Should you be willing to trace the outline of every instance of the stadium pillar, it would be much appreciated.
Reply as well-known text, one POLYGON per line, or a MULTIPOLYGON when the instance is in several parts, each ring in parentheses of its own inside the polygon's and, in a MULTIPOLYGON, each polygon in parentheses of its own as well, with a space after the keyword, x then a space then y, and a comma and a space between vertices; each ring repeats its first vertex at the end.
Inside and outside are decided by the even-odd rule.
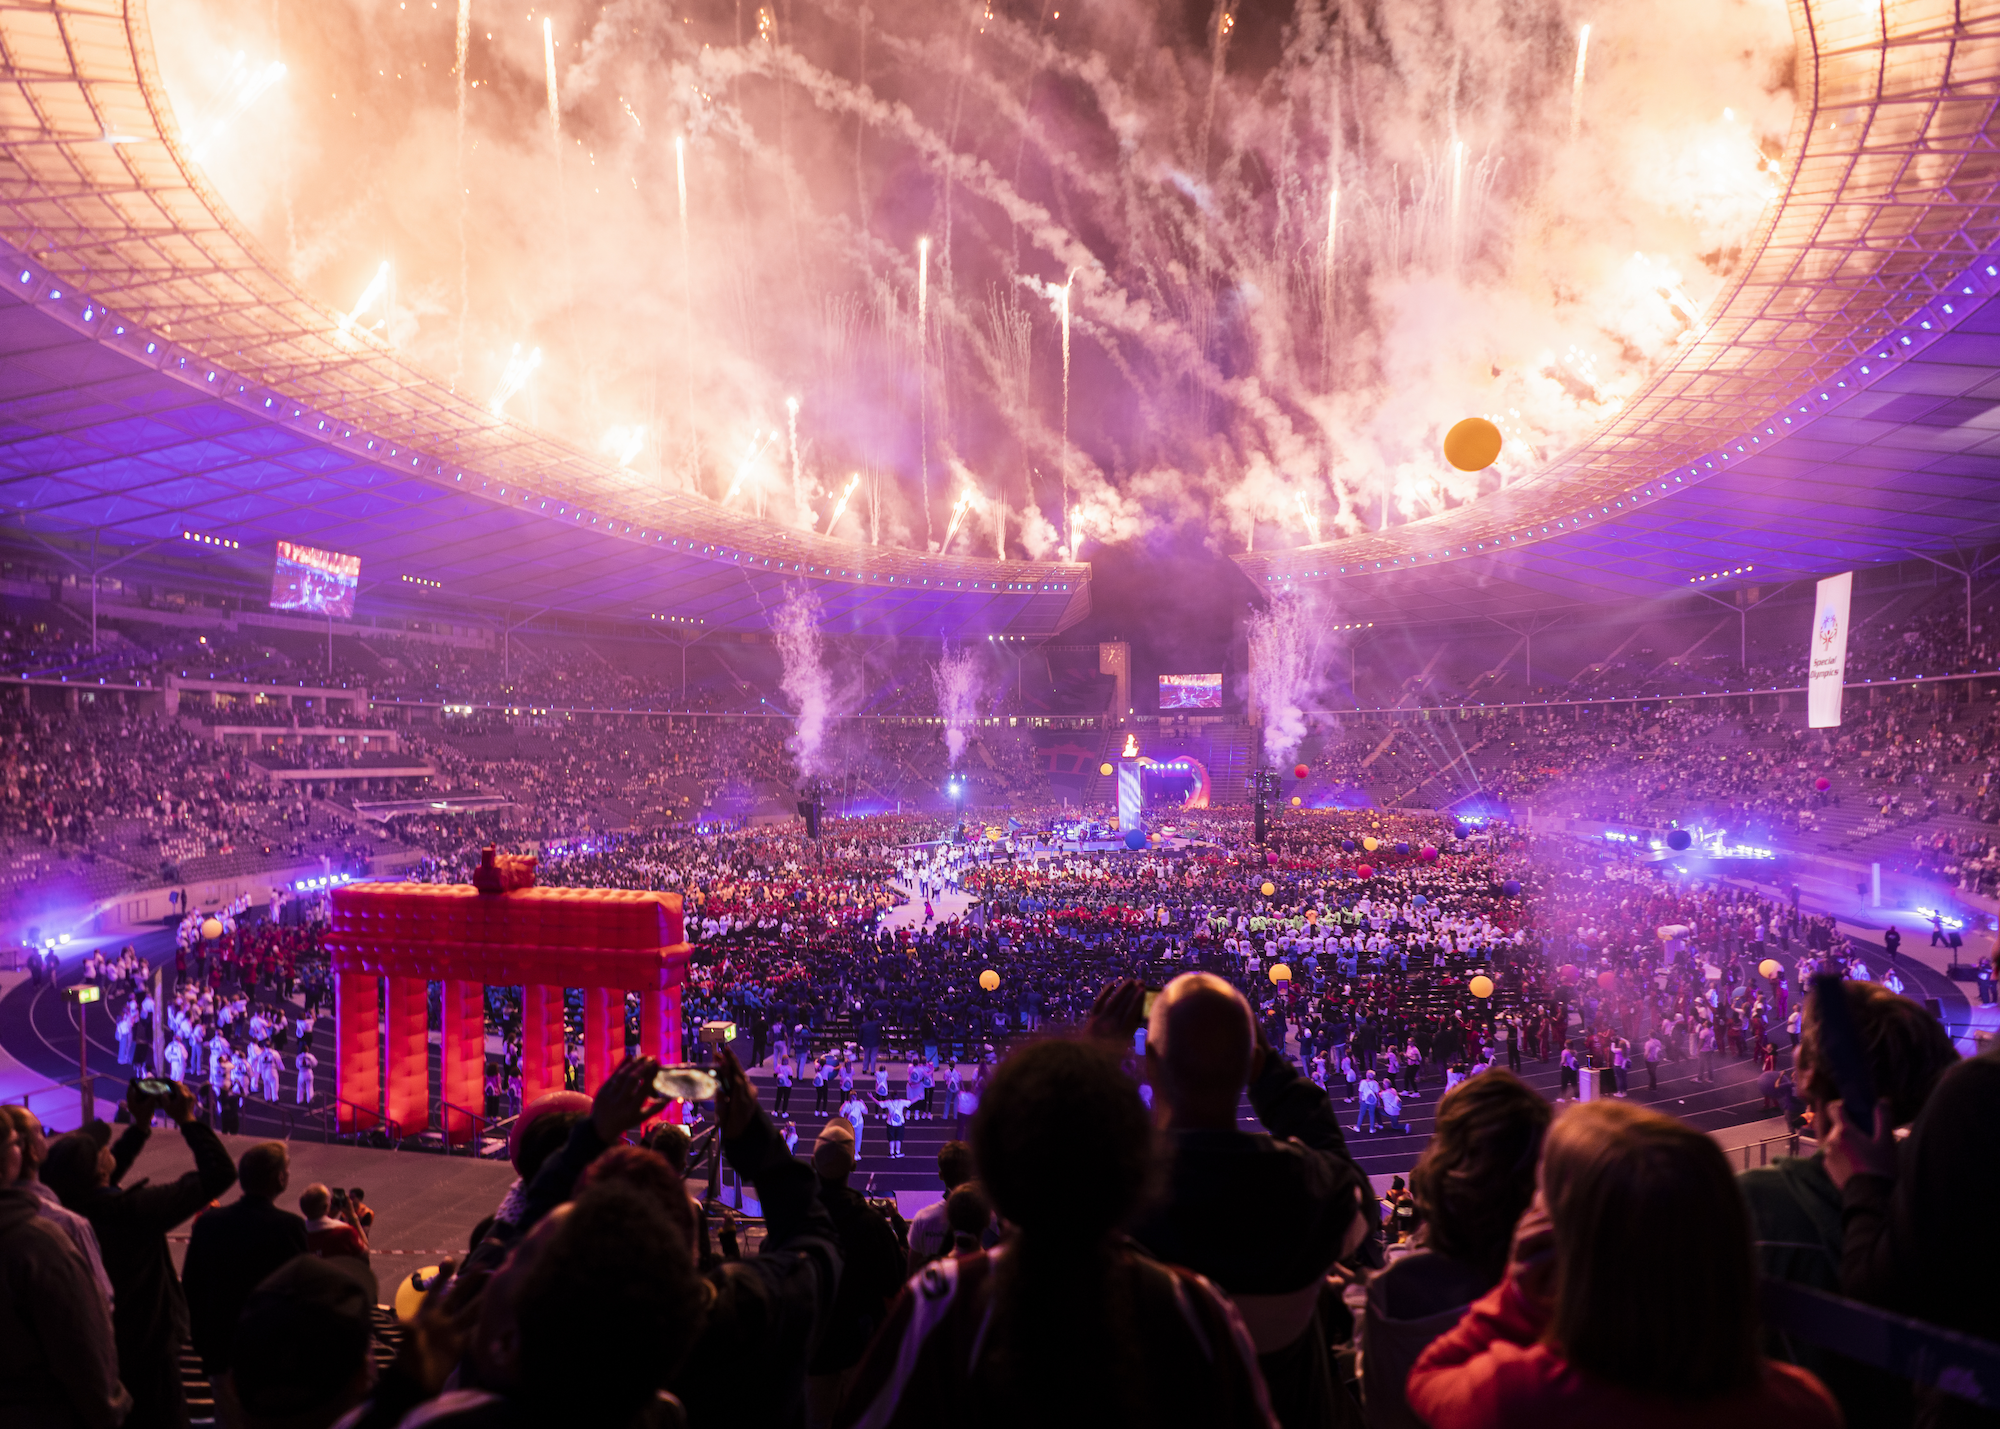
POLYGON ((522 988, 522 1097, 524 1106, 546 1093, 564 1090, 566 1045, 564 1026, 564 990, 560 987, 530 984, 522 988))
POLYGON ((453 979, 444 982, 441 1051, 442 1115, 447 1145, 476 1145, 478 1125, 473 1116, 485 1114, 484 1087, 485 990, 482 984, 453 979))
POLYGON ((386 1014, 383 1056, 385 1115, 395 1124, 394 1135, 412 1137, 429 1128, 428 1017, 428 982, 425 978, 393 976, 387 979, 386 1014))
POLYGON ((337 1129, 343 1135, 373 1128, 379 1121, 381 1082, 381 1036, 378 977, 366 974, 346 972, 338 974, 335 985, 337 1129))

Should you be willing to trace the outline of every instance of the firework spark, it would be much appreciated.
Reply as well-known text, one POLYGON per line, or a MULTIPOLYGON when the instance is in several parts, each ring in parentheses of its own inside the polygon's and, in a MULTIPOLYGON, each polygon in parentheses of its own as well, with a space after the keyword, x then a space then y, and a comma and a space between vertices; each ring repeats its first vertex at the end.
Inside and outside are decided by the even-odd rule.
POLYGON ((1573 142, 1580 137, 1581 130, 1583 90, 1586 78, 1587 56, 1591 26, 1586 23, 1580 27, 1572 85, 1569 137, 1573 142))
POLYGON ((506 404, 518 394, 541 364, 542 358, 541 350, 537 347, 524 357, 518 342, 513 348, 499 383, 489 404, 492 412, 496 417, 504 416, 506 404))
POLYGON ((827 523, 826 533, 830 536, 847 509, 849 501, 861 482, 861 476, 857 473, 851 476, 850 480, 833 509, 827 523))
POLYGON ((346 338, 351 335, 357 321, 380 299, 387 288, 392 267, 388 260, 384 260, 358 298, 353 308, 340 319, 339 328, 340 337, 346 338))

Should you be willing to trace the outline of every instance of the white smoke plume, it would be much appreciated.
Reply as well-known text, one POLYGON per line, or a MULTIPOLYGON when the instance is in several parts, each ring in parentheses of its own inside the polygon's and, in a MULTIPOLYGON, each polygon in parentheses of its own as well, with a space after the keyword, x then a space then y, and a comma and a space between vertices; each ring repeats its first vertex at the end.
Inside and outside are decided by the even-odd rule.
POLYGON ((794 588, 772 614, 771 624, 781 661, 781 689, 792 707, 796 725, 786 741, 800 775, 810 778, 824 776, 833 771, 822 750, 834 709, 833 681, 825 666, 819 602, 809 591, 794 588))
POLYGON ((1297 592, 1285 591, 1273 597, 1267 608, 1253 615, 1247 625, 1250 695, 1263 723, 1264 759, 1280 766, 1291 765, 1309 729, 1304 711, 1322 688, 1321 625, 1313 606, 1297 592))
POLYGON ((970 649, 961 648, 955 651, 947 651, 933 670, 933 681, 939 712, 944 722, 944 736, 951 764, 955 768, 963 759, 969 738, 968 731, 976 719, 977 703, 984 681, 978 662, 970 649))
POLYGON ((590 451, 621 430, 629 481, 692 489, 792 528, 822 530, 857 473, 840 538, 923 547, 925 470, 934 517, 974 490, 954 551, 1039 556, 1076 529, 1082 552, 1167 524, 1195 526, 1224 550, 1294 545, 1426 517, 1523 478, 1615 414, 1707 327, 1786 168, 1794 44, 1785 0, 1464 0, 1445 6, 1335 0, 1181 6, 1126 0, 1071 6, 914 0, 888 7, 816 0, 687 7, 650 0, 546 0, 528 10, 472 0, 461 116, 451 0, 150 0, 151 33, 175 115, 203 136, 201 167, 237 217, 328 308, 346 312, 384 259, 394 264, 391 300, 364 319, 365 337, 483 398, 517 344, 545 360, 507 412, 590 451), (1442 431, 1470 414, 1494 418, 1508 439, 1496 469, 1465 475, 1441 460, 1442 431), (561 158, 552 153, 543 74, 546 20, 559 74, 561 158), (289 71, 217 134, 249 75, 281 56, 289 71), (1073 375, 1066 394, 1053 294, 1068 291, 1073 375), (927 332, 917 334, 918 241, 929 240, 927 332), (1577 85, 1579 33, 1588 23, 1588 73, 1577 85))

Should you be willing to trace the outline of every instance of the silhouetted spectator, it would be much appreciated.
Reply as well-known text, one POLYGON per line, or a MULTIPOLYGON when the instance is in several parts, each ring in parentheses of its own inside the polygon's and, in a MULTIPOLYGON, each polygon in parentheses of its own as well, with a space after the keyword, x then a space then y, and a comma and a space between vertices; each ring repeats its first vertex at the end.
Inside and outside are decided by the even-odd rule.
POLYGON ((1403 1394, 1408 1375, 1424 1348, 1459 1322, 1470 1306, 1497 1286, 1505 1269, 1514 1227, 1534 1196, 1542 1142, 1552 1114, 1546 1100, 1511 1073, 1497 1068, 1465 1081, 1439 1105, 1435 1131, 1411 1176, 1411 1195, 1420 1213, 1419 1251, 1399 1259, 1370 1281, 1361 1339, 1366 1418, 1372 1429, 1422 1429, 1403 1394))
POLYGON ((178 1361, 189 1328, 186 1302, 168 1250, 166 1235, 235 1183, 236 1168, 216 1133, 193 1118, 193 1101, 183 1085, 171 1082, 168 1096, 155 1098, 132 1082, 125 1103, 133 1122, 114 1145, 109 1145, 109 1128, 95 1122, 89 1131, 68 1134, 51 1144, 42 1175, 69 1208, 87 1216, 96 1232, 114 1291, 120 1378, 134 1399, 130 1429, 172 1429, 186 1423, 188 1414, 178 1361), (196 1162, 194 1169, 167 1183, 123 1188, 119 1184, 150 1138, 154 1112, 163 1110, 177 1125, 196 1162))
MULTIPOLYGON (((1807 1158, 1779 1158, 1772 1165, 1743 1172, 1738 1178, 1751 1211, 1760 1274, 1839 1295, 1844 1241, 1842 1193, 1828 1173, 1824 1151, 1807 1158)), ((1874 983, 1847 981, 1843 985, 1851 1019, 1865 1054, 1872 1083, 1885 1096, 1894 1125, 1906 1125, 1917 1117, 1944 1072, 1959 1059, 1941 1024, 1917 1003, 1874 983)), ((1773 1336, 1776 1352, 1820 1377, 1841 1404, 1850 1424, 1892 1426, 1909 1421, 1914 1407, 1907 1382, 1796 1337, 1773 1336)), ((1841 1095, 1821 1052, 1817 1003, 1808 999, 1798 1055, 1798 1081, 1817 1127, 1826 1128, 1841 1095)))
POLYGON ((305 1220, 274 1204, 287 1187, 289 1175, 288 1151, 282 1142, 262 1142, 248 1148, 238 1160, 239 1200, 198 1214, 192 1225, 181 1277, 189 1307, 193 1343, 211 1380, 229 1367, 229 1347, 242 1308, 252 1291, 278 1268, 309 1250, 305 1220))
POLYGON ((362 1279, 336 1264, 303 1253, 284 1263, 246 1295, 224 1352, 231 1368, 216 1390, 228 1393, 244 1429, 325 1429, 365 1398, 373 1384, 371 1298, 362 1279))
POLYGON ((1142 1105, 1114 1050, 1097 1043, 1050 1041, 1026 1047, 1001 1064, 984 1091, 972 1139, 983 1185, 1014 1234, 995 1251, 932 1263, 904 1288, 870 1350, 840 1415, 841 1424, 866 1426, 1143 1425, 1164 1429, 1275 1425, 1247 1333, 1232 1306, 1199 1275, 1149 1259, 1119 1234, 1139 1209, 1153 1161, 1152 1134, 1142 1105))
POLYGON ((0 1116, 0 1364, 0 1423, 25 1429, 117 1429, 129 1415, 133 1401, 117 1377, 117 1355, 110 1308, 81 1255, 61 1229, 40 1214, 39 1198, 17 1182, 21 1169, 21 1138, 12 1119, 0 1116))
POLYGON ((1843 1420, 1832 1398, 1808 1372, 1760 1355, 1747 1211, 1720 1148, 1703 1132, 1632 1103, 1600 1100, 1576 1105, 1555 1121, 1543 1145, 1539 1196, 1518 1225, 1506 1278, 1421 1355, 1406 1385, 1409 1405, 1431 1429, 1497 1429, 1511 1425, 1608 1424, 1624 1429, 1664 1429, 1695 1424, 1707 1429, 1838 1429, 1843 1420))
MULTIPOLYGON (((1143 1213, 1133 1235, 1155 1255, 1205 1276, 1229 1294, 1250 1333, 1278 1420, 1290 1429, 1352 1420, 1355 1406, 1334 1378, 1318 1309, 1325 1277, 1338 1261, 1353 1253, 1371 1226, 1374 1198, 1347 1151, 1329 1096, 1262 1041, 1242 994, 1213 974, 1193 973, 1173 979, 1154 1001, 1146 1043, 1146 1059, 1164 1132, 1165 1182, 1160 1199, 1143 1213), (1245 1085, 1265 1133, 1245 1133, 1236 1123, 1245 1085)), ((1144 992, 1129 982, 1101 999, 1093 1027, 1122 1044, 1144 992)))
MULTIPOLYGON (((1994 1188, 2000 1184, 2000 1143, 1992 1133, 2000 1114, 2000 1043, 1944 1072, 1902 1143, 1894 1139, 1894 1104, 1878 1107, 1873 1137, 1855 1133, 1838 1107, 1829 1107, 1829 1129, 1823 1140, 1827 1172, 1842 1191, 1844 1236, 1841 1283, 1845 1295, 1993 1342, 2000 1342, 2000 1309, 1992 1289, 2000 1280, 2000 1255, 1985 1228, 1994 1188)), ((1924 1426, 1991 1426, 2000 1417, 1940 1390, 1918 1391, 1917 1423, 1924 1426)))

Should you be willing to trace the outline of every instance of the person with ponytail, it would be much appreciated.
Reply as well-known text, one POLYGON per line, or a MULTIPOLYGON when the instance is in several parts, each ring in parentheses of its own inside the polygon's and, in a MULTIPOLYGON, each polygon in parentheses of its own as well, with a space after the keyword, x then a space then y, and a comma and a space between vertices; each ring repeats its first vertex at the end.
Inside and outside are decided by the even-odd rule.
POLYGON ((1122 1235, 1144 1200, 1155 1157, 1147 1113, 1115 1050, 1089 1041, 1050 1040, 1028 1046, 1003 1062, 987 1085, 971 1133, 979 1180, 1009 1232, 995 1250, 933 1262, 905 1286, 873 1344, 835 1422, 847 1429, 903 1429, 907 1426, 1091 1426, 1144 1423, 1150 1429, 1276 1429, 1252 1344, 1233 1306, 1198 1274, 1150 1259, 1122 1235))
POLYGON ((1699 1423, 1702 1429, 1837 1429, 1844 1421, 1832 1397, 1812 1374, 1761 1354, 1747 1208, 1722 1152, 1708 1136, 1683 1122, 1628 1102, 1596 1101, 1578 1104, 1556 1119, 1544 1142, 1538 1193, 1516 1229, 1506 1276, 1455 1327, 1421 1354, 1406 1383, 1408 1404, 1430 1429, 1501 1429, 1512 1425, 1607 1424, 1623 1429, 1663 1429, 1699 1423))

